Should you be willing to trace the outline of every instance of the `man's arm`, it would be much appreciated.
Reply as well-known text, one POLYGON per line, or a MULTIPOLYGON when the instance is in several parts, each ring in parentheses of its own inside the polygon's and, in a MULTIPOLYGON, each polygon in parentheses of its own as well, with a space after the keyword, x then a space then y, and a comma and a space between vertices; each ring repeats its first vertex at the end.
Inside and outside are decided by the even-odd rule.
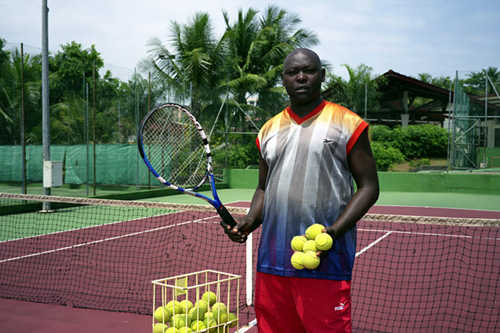
POLYGON ((259 171, 258 184, 253 196, 248 214, 244 219, 240 220, 237 219, 238 224, 232 229, 228 226, 222 223, 226 234, 227 234, 232 241, 242 243, 246 241, 248 235, 260 226, 262 222, 262 213, 265 194, 265 187, 268 171, 268 166, 259 152, 259 171))
POLYGON ((339 238, 359 220, 361 219, 377 200, 379 195, 379 185, 377 172, 374 158, 371 149, 367 133, 369 129, 365 129, 360 136, 348 155, 348 163, 357 186, 357 190, 340 216, 327 230, 334 240, 339 238))

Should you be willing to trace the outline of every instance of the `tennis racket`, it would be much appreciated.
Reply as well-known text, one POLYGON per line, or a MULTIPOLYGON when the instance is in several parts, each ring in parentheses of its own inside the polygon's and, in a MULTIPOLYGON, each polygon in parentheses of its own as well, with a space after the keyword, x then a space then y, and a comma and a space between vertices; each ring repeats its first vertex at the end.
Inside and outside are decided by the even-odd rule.
POLYGON ((225 224, 234 227, 237 223, 221 202, 216 191, 211 152, 206 135, 201 125, 185 107, 172 103, 166 103, 154 109, 147 114, 141 123, 138 135, 138 149, 143 160, 150 171, 161 183, 170 188, 202 199, 209 203, 215 208, 225 224), (196 192, 208 179, 213 199, 196 192))

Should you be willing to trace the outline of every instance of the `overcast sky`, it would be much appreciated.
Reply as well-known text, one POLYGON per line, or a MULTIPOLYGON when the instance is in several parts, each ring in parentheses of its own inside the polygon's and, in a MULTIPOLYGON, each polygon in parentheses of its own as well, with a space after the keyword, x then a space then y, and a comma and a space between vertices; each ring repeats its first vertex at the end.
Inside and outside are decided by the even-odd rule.
MULTIPOLYGON (((457 70, 461 76, 468 71, 477 72, 490 66, 500 68, 500 0, 311 0, 305 1, 221 0, 48 0, 49 14, 49 49, 53 54, 61 50, 60 46, 75 41, 85 49, 94 44, 106 64, 132 71, 147 54, 148 49, 147 42, 151 37, 158 37, 166 44, 169 34, 170 21, 186 24, 196 12, 209 12, 218 37, 223 33, 225 25, 221 11, 227 11, 233 23, 236 19, 239 9, 247 10, 249 6, 262 12, 269 5, 273 4, 299 15, 302 20, 300 27, 311 30, 318 35, 320 44, 313 48, 322 59, 333 65, 333 72, 344 77, 348 76, 343 64, 353 67, 364 64, 373 68, 373 74, 382 74, 390 69, 409 76, 417 77, 419 73, 427 73, 435 77, 445 76, 454 77, 457 70)), ((42 0, 0 0, 0 37, 13 44, 23 43, 26 47, 41 48, 42 25, 41 16, 42 0)))

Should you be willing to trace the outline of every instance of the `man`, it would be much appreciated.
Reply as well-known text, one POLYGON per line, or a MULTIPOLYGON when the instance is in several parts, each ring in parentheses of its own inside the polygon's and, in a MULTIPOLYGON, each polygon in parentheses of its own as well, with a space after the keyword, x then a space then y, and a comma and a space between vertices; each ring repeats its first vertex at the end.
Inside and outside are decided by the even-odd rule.
POLYGON ((258 134, 257 143, 260 153, 260 161, 258 185, 247 216, 232 229, 222 223, 230 239, 236 242, 244 242, 249 234, 262 224, 262 230, 258 253, 255 298, 255 308, 259 332, 348 332, 352 331, 350 284, 356 249, 356 223, 378 199, 379 187, 376 169, 368 138, 368 124, 352 112, 338 105, 323 100, 321 96, 321 85, 325 78, 325 71, 317 54, 308 49, 298 49, 291 52, 284 61, 282 80, 290 99, 290 106, 267 122, 258 134), (334 244, 331 250, 321 253, 321 265, 315 270, 295 270, 290 262, 292 251, 290 243, 293 236, 304 234, 306 227, 318 222, 326 227, 323 231, 333 236, 334 244), (353 179, 358 187, 355 193, 353 179))

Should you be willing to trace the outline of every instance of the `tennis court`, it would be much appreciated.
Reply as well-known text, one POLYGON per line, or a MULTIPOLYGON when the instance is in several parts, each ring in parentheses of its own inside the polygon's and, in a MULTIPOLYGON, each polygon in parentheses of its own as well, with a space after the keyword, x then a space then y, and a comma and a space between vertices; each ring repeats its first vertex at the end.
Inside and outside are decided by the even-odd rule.
MULTIPOLYGON (((151 206, 128 209, 87 205, 80 208, 73 207, 61 208, 55 213, 46 214, 34 212, 30 219, 31 229, 16 220, 15 233, 7 241, 4 228, 0 245, 1 298, 0 305, 2 325, 10 332, 24 332, 26 319, 36 322, 38 333, 70 330, 74 332, 149 332, 151 327, 152 299, 151 280, 206 269, 214 269, 241 275, 245 285, 245 247, 228 242, 219 230, 217 214, 209 211, 169 210, 151 206), (87 212, 77 214, 83 221, 67 222, 78 218, 69 214, 82 209, 87 212), (43 221, 49 216, 50 223, 43 221)), ((492 210, 474 210, 415 207, 375 206, 358 226, 358 252, 353 284, 353 324, 356 332, 440 331, 493 332, 500 324, 498 280, 500 276, 500 212, 492 210)), ((254 319, 252 308, 246 306, 246 289, 242 287, 238 305, 240 313, 240 331, 257 332, 255 327, 241 328, 254 319)), ((12 215, 1 216, 2 228, 12 220, 12 215)), ((233 206, 247 206, 248 202, 234 202, 233 206)), ((258 232, 253 239, 254 253, 258 240, 258 232)))

